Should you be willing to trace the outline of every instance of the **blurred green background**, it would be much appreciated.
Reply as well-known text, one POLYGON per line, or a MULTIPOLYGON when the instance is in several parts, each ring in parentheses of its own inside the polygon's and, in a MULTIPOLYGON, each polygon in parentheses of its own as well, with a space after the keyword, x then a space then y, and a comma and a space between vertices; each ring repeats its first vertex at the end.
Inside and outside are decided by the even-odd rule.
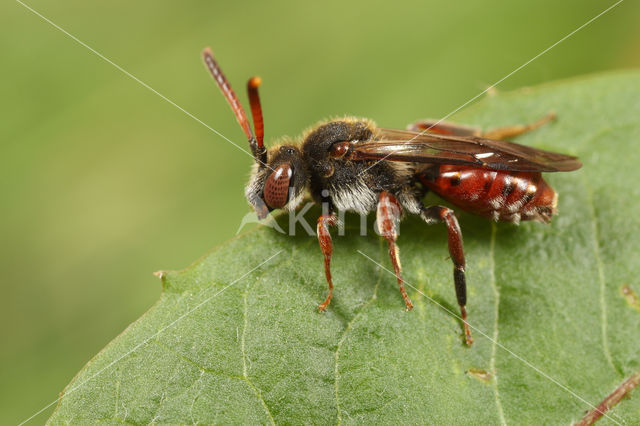
MULTIPOLYGON (((1 284, 0 424, 20 422, 53 400, 74 375, 100 349, 153 304, 160 294, 160 282, 150 274, 157 269, 180 269, 235 234, 242 217, 249 210, 242 193, 252 160, 214 133, 85 48, 17 2, 9 1, 0 6, 2 57, 0 137, 1 238, 0 255, 1 284)), ((250 75, 261 74, 267 141, 283 135, 293 136, 322 118, 347 114, 369 117, 386 127, 402 127, 415 119, 445 115, 614 3, 600 0, 487 1, 301 2, 162 2, 154 1, 91 3, 76 1, 49 2, 35 0, 25 3, 244 148, 247 144, 229 109, 200 62, 200 49, 210 44, 245 104, 244 84, 250 75)), ((501 91, 577 75, 640 66, 640 2, 626 1, 501 84, 501 91)), ((42 423, 52 410, 47 410, 32 421, 42 423)))

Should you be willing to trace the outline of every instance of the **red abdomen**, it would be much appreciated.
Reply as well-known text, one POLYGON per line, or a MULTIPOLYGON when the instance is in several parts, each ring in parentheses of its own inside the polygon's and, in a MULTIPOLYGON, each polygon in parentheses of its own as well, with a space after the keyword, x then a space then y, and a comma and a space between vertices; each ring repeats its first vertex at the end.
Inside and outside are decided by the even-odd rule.
POLYGON ((437 168, 437 173, 427 173, 419 176, 424 185, 444 199, 468 212, 498 220, 509 221, 517 223, 521 220, 536 220, 548 223, 556 210, 557 194, 543 179, 539 172, 527 172, 499 171, 473 167, 450 165, 442 165, 437 168))

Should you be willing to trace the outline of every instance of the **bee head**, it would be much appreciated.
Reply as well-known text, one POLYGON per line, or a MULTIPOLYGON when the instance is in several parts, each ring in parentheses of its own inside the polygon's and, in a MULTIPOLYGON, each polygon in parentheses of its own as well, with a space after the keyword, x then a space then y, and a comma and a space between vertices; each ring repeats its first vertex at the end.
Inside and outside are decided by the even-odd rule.
POLYGON ((205 65, 212 75, 233 111, 240 125, 248 139, 250 148, 255 161, 251 179, 245 190, 245 195, 256 212, 259 219, 264 219, 271 210, 284 208, 295 209, 302 199, 306 185, 308 173, 305 168, 301 152, 296 146, 286 145, 271 148, 268 152, 264 146, 264 125, 258 90, 261 80, 257 77, 253 77, 248 81, 247 88, 253 120, 255 134, 237 97, 227 80, 209 48, 204 48, 203 53, 203 58, 205 65))
POLYGON ((245 189, 245 195, 256 212, 259 219, 264 219, 270 211, 277 209, 284 209, 293 210, 298 207, 303 198, 308 179, 308 174, 299 148, 292 145, 284 145, 268 149, 268 161, 265 166, 257 163, 254 167, 251 179, 245 189))

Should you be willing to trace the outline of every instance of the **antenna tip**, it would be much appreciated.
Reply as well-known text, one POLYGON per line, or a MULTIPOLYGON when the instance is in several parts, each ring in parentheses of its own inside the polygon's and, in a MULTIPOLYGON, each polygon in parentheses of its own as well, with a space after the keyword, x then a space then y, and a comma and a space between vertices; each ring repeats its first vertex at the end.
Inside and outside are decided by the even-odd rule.
POLYGON ((255 89, 259 87, 261 85, 262 81, 260 77, 255 76, 251 78, 250 79, 248 83, 248 84, 250 88, 255 89))
POLYGON ((206 47, 202 50, 202 54, 204 57, 209 56, 213 56, 213 53, 210 47, 206 47))

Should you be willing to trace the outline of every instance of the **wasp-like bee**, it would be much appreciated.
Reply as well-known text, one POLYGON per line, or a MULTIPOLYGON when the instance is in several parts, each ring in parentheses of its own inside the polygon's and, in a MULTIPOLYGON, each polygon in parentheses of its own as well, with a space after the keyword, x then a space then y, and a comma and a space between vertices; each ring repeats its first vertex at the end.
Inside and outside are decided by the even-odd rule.
POLYGON ((253 76, 248 83, 248 92, 255 130, 255 135, 239 101, 214 58, 209 47, 203 51, 204 62, 222 91, 248 139, 255 163, 245 194, 260 219, 266 218, 270 211, 277 209, 296 209, 308 191, 315 202, 327 206, 317 223, 317 235, 324 258, 325 273, 329 288, 327 297, 318 307, 323 312, 332 300, 333 288, 330 266, 332 243, 329 227, 337 225, 336 210, 352 211, 364 214, 375 210, 378 230, 388 242, 389 252, 401 293, 408 311, 414 307, 405 291, 396 243, 398 223, 404 211, 418 215, 428 224, 443 222, 448 230, 449 252, 454 265, 454 285, 463 323, 466 343, 470 346, 473 341, 467 321, 466 299, 465 261, 461 231, 453 210, 443 206, 424 206, 421 200, 429 190, 466 211, 496 220, 518 223, 522 220, 533 220, 548 223, 556 210, 557 194, 541 177, 541 172, 573 171, 582 166, 576 157, 536 149, 501 140, 532 130, 554 118, 551 114, 532 124, 500 128, 485 132, 474 128, 436 121, 417 121, 404 130, 378 128, 371 120, 350 118, 325 122, 316 126, 301 138, 301 143, 280 145, 267 150, 263 145, 264 130, 262 113, 258 94, 259 78, 253 76))

